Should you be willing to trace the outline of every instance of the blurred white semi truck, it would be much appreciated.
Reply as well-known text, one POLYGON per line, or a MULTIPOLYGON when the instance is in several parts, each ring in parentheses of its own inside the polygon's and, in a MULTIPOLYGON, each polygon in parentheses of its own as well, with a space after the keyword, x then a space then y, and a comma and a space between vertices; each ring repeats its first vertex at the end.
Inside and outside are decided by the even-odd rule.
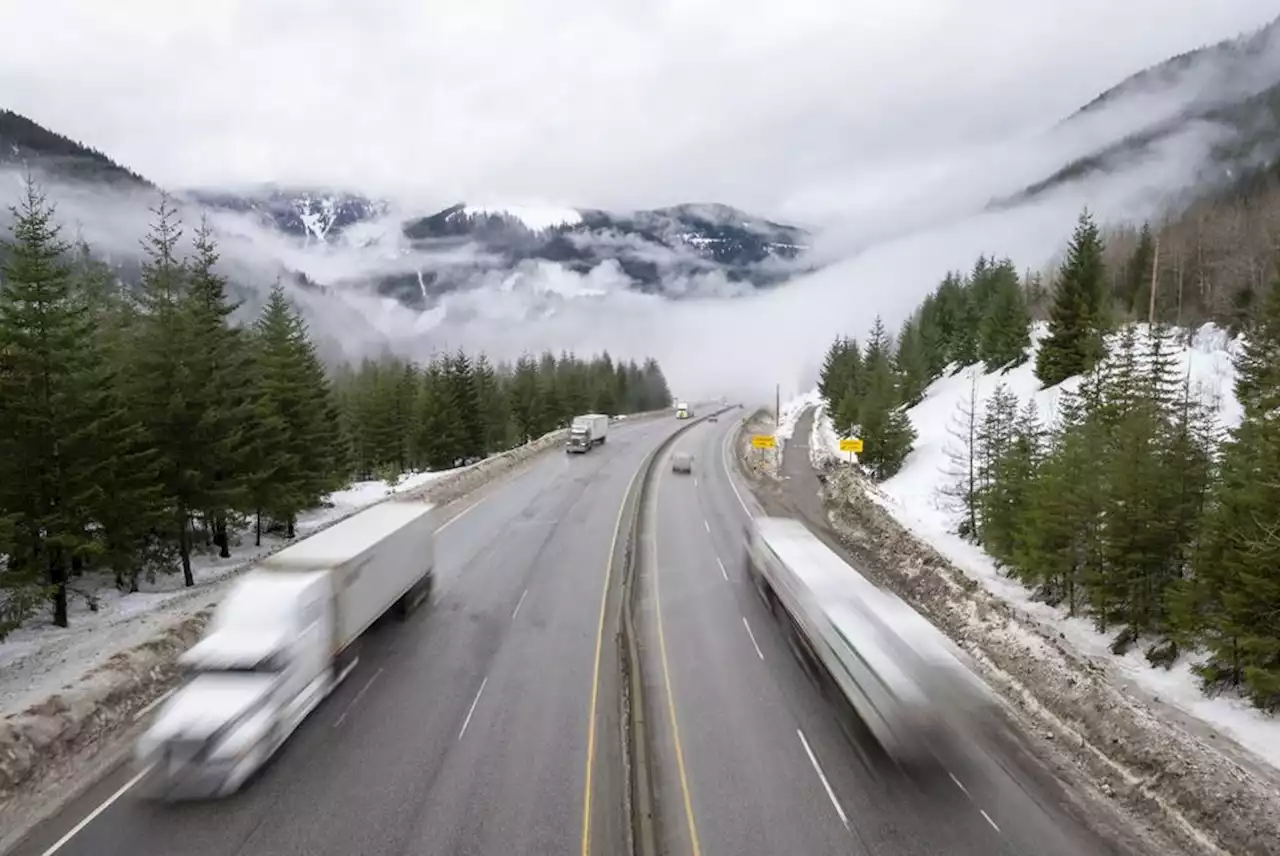
POLYGON ((586 414, 573 418, 566 443, 566 453, 584 453, 589 451, 597 445, 602 445, 606 442, 610 418, 603 414, 586 414))
POLYGON ((693 417, 694 413, 692 408, 687 401, 678 401, 676 405, 676 415, 678 419, 688 419, 693 417))
POLYGON ((267 558, 237 581, 216 609, 203 638, 179 659, 187 674, 183 683, 162 705, 136 746, 135 761, 143 771, 147 795, 172 799, 224 796, 236 792, 355 666, 357 641, 374 622, 392 610, 405 619, 430 597, 434 575, 434 524, 431 503, 395 498, 366 509, 267 558))
POLYGON ((897 596, 869 582, 796 519, 763 517, 754 519, 748 530, 747 567, 749 576, 772 613, 781 623, 796 656, 827 686, 834 687, 885 752, 896 761, 916 765, 933 763, 940 748, 971 728, 995 701, 989 690, 969 668, 965 653, 897 596))

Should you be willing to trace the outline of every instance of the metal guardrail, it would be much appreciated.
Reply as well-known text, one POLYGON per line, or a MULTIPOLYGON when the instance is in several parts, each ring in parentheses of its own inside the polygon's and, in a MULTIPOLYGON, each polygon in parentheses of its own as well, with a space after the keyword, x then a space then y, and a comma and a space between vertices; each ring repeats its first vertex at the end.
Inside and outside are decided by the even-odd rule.
POLYGON ((712 416, 717 416, 733 408, 727 407, 690 420, 670 435, 648 455, 642 464, 641 475, 634 489, 634 505, 623 556, 622 592, 622 616, 620 634, 621 661, 625 670, 624 685, 627 689, 627 740, 624 753, 629 767, 627 802, 631 809, 632 831, 630 843, 633 856, 657 856, 658 851, 655 826, 654 797, 639 645, 634 623, 637 588, 635 584, 645 500, 649 493, 656 470, 654 466, 684 433, 712 416))

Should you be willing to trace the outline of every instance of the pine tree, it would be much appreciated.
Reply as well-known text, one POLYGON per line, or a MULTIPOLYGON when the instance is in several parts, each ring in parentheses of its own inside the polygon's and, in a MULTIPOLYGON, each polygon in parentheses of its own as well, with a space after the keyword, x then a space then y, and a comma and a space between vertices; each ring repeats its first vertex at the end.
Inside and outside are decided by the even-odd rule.
POLYGON ((887 340, 882 325, 877 317, 864 358, 864 388, 858 397, 858 420, 864 445, 860 460, 878 480, 887 479, 900 469, 910 451, 916 436, 908 418, 901 407, 895 378, 889 361, 887 340))
POLYGON ((483 430, 481 455, 490 455, 507 448, 509 444, 510 426, 511 417, 503 392, 493 368, 485 354, 480 353, 473 367, 474 383, 483 430))
POLYGON ((531 356, 525 354, 518 360, 511 383, 510 397, 512 413, 520 443, 527 443, 540 436, 542 401, 541 385, 536 363, 531 356))
POLYGON ((826 352, 823 364, 820 370, 818 388, 820 394, 833 408, 838 406, 838 394, 843 391, 847 381, 844 371, 845 356, 848 346, 847 338, 838 335, 826 352))
POLYGON ((188 468, 201 474, 201 510, 214 528, 214 541, 224 559, 230 556, 228 525, 232 510, 247 507, 247 483, 241 456, 251 425, 252 404, 247 395, 250 370, 245 333, 229 321, 237 306, 227 299, 225 278, 215 271, 219 258, 209 223, 204 219, 194 237, 195 255, 189 267, 188 289, 183 302, 188 317, 191 400, 189 405, 197 412, 196 431, 192 448, 197 457, 184 462, 188 468))
POLYGON ((1068 251, 1068 256, 1060 271, 1055 285, 1049 323, 1049 335, 1041 344, 1037 357, 1036 374, 1045 386, 1053 386, 1072 376, 1085 373, 1094 367, 1104 355, 1103 340, 1106 324, 1104 312, 1105 286, 1102 238, 1087 210, 1080 217, 1068 251))
POLYGON ((94 510, 102 507, 103 437, 105 424, 116 410, 105 386, 104 357, 96 340, 90 308, 77 296, 67 252, 51 207, 29 175, 19 205, 13 209, 12 241, 7 247, 0 298, 0 351, 4 356, 4 370, 0 374, 0 424, 6 456, 0 484, 0 506, 14 514, 8 520, 13 536, 6 571, 6 587, 18 590, 16 600, 28 602, 36 585, 47 584, 53 603, 55 624, 68 627, 68 586, 72 565, 101 551, 90 531, 94 510))
POLYGON ((194 585, 191 561, 193 547, 190 526, 191 515, 205 507, 205 475, 187 463, 200 460, 199 440, 203 391, 198 388, 199 379, 193 368, 191 313, 187 312, 189 272, 185 263, 177 257, 177 246, 183 232, 170 198, 163 195, 153 212, 155 219, 143 245, 146 256, 138 300, 141 313, 131 353, 129 397, 137 404, 152 447, 157 453, 161 487, 170 518, 162 533, 176 543, 185 585, 194 585))
POLYGON ((1212 656, 1202 671, 1207 683, 1226 681, 1244 684, 1257 705, 1271 709, 1280 703, 1280 627, 1274 617, 1280 613, 1280 579, 1274 570, 1280 566, 1280 526, 1275 521, 1275 509, 1280 507, 1280 423, 1274 417, 1280 402, 1276 365, 1268 359, 1280 351, 1280 284, 1274 282, 1264 300, 1260 316, 1246 335, 1244 349, 1237 361, 1237 396, 1244 408, 1244 418, 1223 451, 1222 477, 1207 524, 1204 547, 1196 558, 1194 578, 1181 586, 1177 612, 1182 631, 1190 625, 1199 630, 1212 656))
POLYGON ((955 363, 959 368, 971 363, 977 358, 973 346, 972 331, 965 327, 970 324, 968 296, 963 278, 955 273, 948 273, 934 294, 935 302, 936 323, 940 336, 941 347, 937 358, 939 362, 931 367, 931 374, 940 375, 948 364, 955 363))
POLYGON ((642 371, 646 379, 646 385, 649 390, 649 398, 642 410, 648 411, 668 408, 673 404, 672 396, 666 379, 656 359, 648 358, 643 366, 642 371))
POLYGON ((994 371, 1003 367, 1019 364, 1025 360, 1030 346, 1030 317, 1021 285, 1011 262, 1006 260, 993 268, 989 275, 992 289, 986 311, 981 320, 979 333, 978 356, 985 364, 988 371, 994 371))
POLYGON ((1148 312, 1150 297, 1151 274, 1155 251, 1154 240, 1149 223, 1144 222, 1141 229, 1137 246, 1125 265, 1121 292, 1118 296, 1120 302, 1129 313, 1145 319, 1148 312))
POLYGON ((1098 531, 1101 523, 1100 482, 1097 458, 1101 443, 1099 424, 1091 415, 1100 401, 1101 376, 1096 373, 1085 378, 1078 393, 1061 397, 1058 423, 1046 436, 1045 453, 1028 491, 1026 508, 1021 521, 1021 542, 1011 568, 1024 583, 1036 589, 1039 597, 1052 604, 1065 602, 1069 615, 1077 615, 1088 606, 1081 580, 1096 566, 1098 531))
MULTIPOLYGON (((1027 550, 1025 521, 1031 492, 1043 455, 1043 432, 1035 402, 1029 400, 1013 421, 1012 435, 1007 447, 991 456, 990 484, 982 497, 981 511, 983 524, 980 532, 982 543, 987 552, 1004 565, 1012 567, 1027 550)), ((1006 417, 1008 404, 1016 401, 1011 395, 991 417, 993 423, 999 423, 1006 417)))
POLYGON ((930 380, 927 367, 924 342, 917 319, 913 317, 904 322, 898 337, 894 364, 900 380, 902 401, 907 407, 913 406, 920 401, 930 380))
POLYGON ((460 348, 452 357, 447 359, 444 367, 447 378, 452 406, 456 409, 461 428, 460 435, 461 442, 456 451, 459 458, 465 460, 483 457, 486 434, 479 393, 476 385, 471 358, 460 348))
POLYGON ((442 365, 442 361, 433 361, 423 372, 422 387, 418 399, 417 429, 419 438, 418 444, 429 466, 436 470, 449 469, 457 464, 457 449, 460 443, 461 423, 453 403, 449 380, 442 365))
POLYGON ((256 368, 267 407, 283 428, 284 448, 272 463, 277 466, 276 483, 267 509, 275 519, 285 524, 287 537, 294 537, 297 513, 317 504, 324 494, 341 486, 342 474, 337 464, 340 438, 337 413, 323 368, 307 335, 305 324, 288 303, 280 284, 276 282, 256 326, 259 342, 256 368))

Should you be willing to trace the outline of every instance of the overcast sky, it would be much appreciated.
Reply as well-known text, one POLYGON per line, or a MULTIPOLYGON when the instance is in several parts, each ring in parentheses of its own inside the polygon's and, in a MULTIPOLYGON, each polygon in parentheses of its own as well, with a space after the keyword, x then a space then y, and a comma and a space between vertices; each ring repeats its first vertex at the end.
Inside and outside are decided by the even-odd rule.
POLYGON ((503 0, 0 0, 0 103, 91 145, 170 188, 266 181, 347 186, 431 201, 541 201, 573 205, 634 206, 712 199, 771 214, 821 187, 832 172, 872 174, 878 162, 989 139, 1055 120, 1133 71, 1168 56, 1260 25, 1280 12, 1280 0, 788 0, 563 0, 519 3, 503 0))

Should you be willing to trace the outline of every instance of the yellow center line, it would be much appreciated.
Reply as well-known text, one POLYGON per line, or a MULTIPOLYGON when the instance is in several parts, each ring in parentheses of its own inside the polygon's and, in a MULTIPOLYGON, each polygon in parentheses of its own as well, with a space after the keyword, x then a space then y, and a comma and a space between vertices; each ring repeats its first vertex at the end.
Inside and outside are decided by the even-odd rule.
MULTIPOLYGON (((651 548, 654 564, 654 596, 660 654, 676 756, 693 856, 700 856, 701 852, 680 736, 668 661, 663 625, 660 592, 660 564, 657 560, 657 521, 655 516, 653 527, 653 534, 651 548)), ((660 476, 654 485, 653 502, 654 508, 658 507, 658 495, 662 481, 660 476)))
POLYGON ((588 741, 584 793, 584 803, 582 827, 582 856, 590 856, 591 811, 592 807, 593 775, 596 737, 596 726, 600 668, 603 645, 603 638, 612 566, 622 528, 628 497, 642 468, 639 468, 633 475, 623 496, 608 555, 598 625, 595 656, 595 661, 590 700, 588 741))

